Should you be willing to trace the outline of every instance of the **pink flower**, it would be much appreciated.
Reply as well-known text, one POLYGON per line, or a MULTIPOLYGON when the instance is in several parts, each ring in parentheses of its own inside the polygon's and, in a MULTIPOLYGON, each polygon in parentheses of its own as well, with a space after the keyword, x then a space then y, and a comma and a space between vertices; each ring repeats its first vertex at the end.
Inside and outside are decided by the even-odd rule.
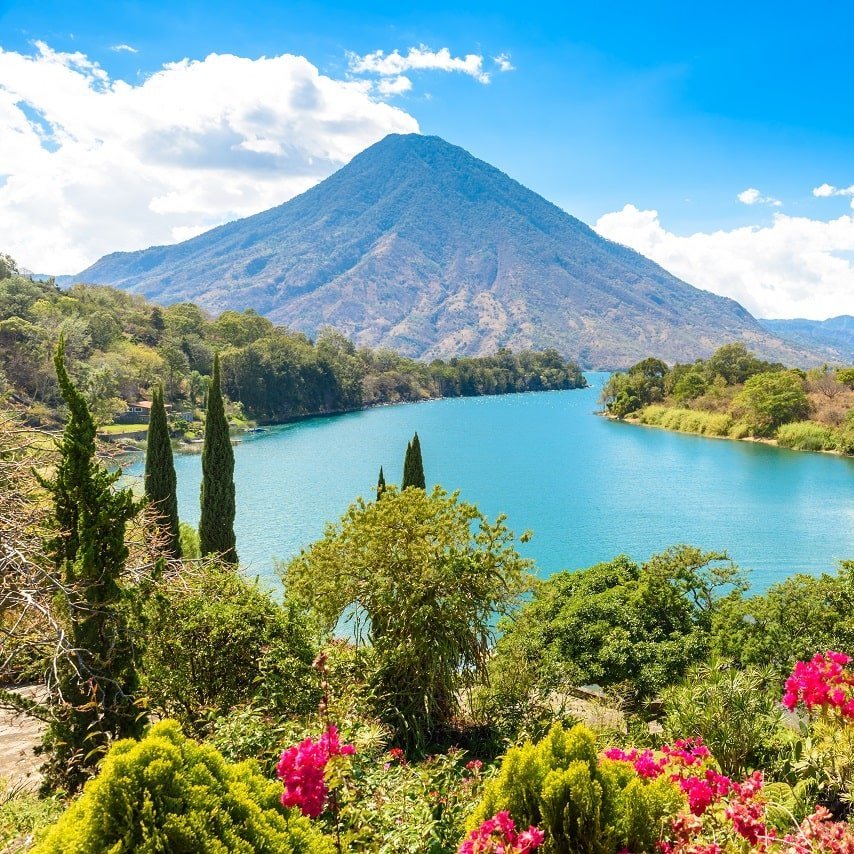
POLYGON ((277 776, 284 782, 284 791, 281 797, 282 804, 286 807, 299 807, 303 814, 316 819, 323 811, 328 793, 325 775, 327 763, 331 757, 353 755, 356 749, 350 744, 341 745, 337 728, 330 725, 317 742, 308 738, 284 751, 277 766, 277 776))
POLYGON ((798 662, 785 684, 785 692, 781 702, 792 711, 800 701, 809 711, 817 708, 837 710, 843 717, 854 718, 854 675, 845 668, 852 660, 843 653, 829 651, 824 654, 818 653, 808 662, 798 662))
POLYGON ((475 774, 480 772, 483 766, 483 762, 478 759, 473 759, 466 763, 465 768, 472 773, 475 774))
POLYGON ((472 831, 459 847, 458 854, 527 854, 542 845, 545 837, 543 832, 533 826, 517 834, 514 822, 507 811, 502 811, 482 823, 480 827, 472 831))

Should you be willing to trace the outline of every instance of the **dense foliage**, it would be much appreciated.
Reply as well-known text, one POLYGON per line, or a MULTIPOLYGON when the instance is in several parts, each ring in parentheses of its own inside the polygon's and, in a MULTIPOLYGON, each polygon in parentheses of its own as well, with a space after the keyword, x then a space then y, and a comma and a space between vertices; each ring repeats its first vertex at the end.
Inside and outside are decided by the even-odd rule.
POLYGON ((127 740, 116 743, 104 762, 100 775, 87 785, 83 793, 35 848, 33 854, 74 854, 85 851, 135 852, 142 854, 224 854, 228 852, 279 852, 283 854, 322 854, 333 850, 331 843, 303 817, 280 808, 280 786, 262 776, 252 764, 231 765, 211 746, 196 743, 184 736, 175 722, 165 721, 155 725, 141 741, 127 740))
MULTIPOLYGON (((724 598, 740 588, 742 578, 724 554, 708 553, 690 547, 678 547, 639 564, 625 556, 582 570, 558 573, 536 584, 533 599, 505 622, 492 665, 495 689, 502 690, 506 681, 502 674, 535 673, 538 683, 554 688, 594 683, 617 692, 630 702, 654 697, 661 688, 679 678, 692 663, 703 658, 710 648, 712 621, 724 598)), ((518 681, 519 689, 531 689, 518 681)))
POLYGON ((328 525, 325 536, 288 564, 283 575, 288 594, 312 608, 324 628, 330 632, 343 617, 354 620, 353 632, 369 641, 372 651, 371 696, 379 717, 392 727, 399 743, 411 751, 422 750, 444 728, 449 726, 459 707, 460 692, 483 675, 488 660, 494 615, 509 612, 523 588, 530 563, 520 557, 502 517, 491 523, 477 508, 436 487, 431 493, 411 488, 400 492, 389 486, 377 502, 356 501, 337 525, 328 525))
POLYGON ((106 424, 140 397, 148 398, 159 382, 164 384, 166 401, 177 411, 193 412, 202 403, 212 370, 214 351, 222 353, 222 391, 255 419, 277 421, 310 414, 337 412, 376 404, 448 396, 462 396, 584 387, 585 381, 578 367, 554 351, 513 353, 503 349, 493 356, 421 363, 386 350, 357 349, 349 340, 330 330, 321 332, 316 341, 273 324, 253 311, 226 311, 215 320, 193 304, 181 303, 162 308, 139 297, 108 287, 76 285, 67 290, 7 270, 0 277, 0 394, 5 387, 27 405, 33 419, 51 420, 62 403, 50 358, 60 332, 65 336, 68 367, 100 424, 106 424))
POLYGON ((178 719, 189 733, 200 734, 207 732, 215 715, 222 715, 234 708, 255 703, 272 714, 295 717, 312 711, 319 698, 319 686, 310 666, 315 654, 300 613, 281 605, 234 570, 213 564, 186 568, 181 574, 160 584, 146 606, 145 619, 146 646, 142 662, 143 690, 156 713, 178 719))
POLYGON ((799 450, 836 450, 848 454, 854 453, 854 390, 847 380, 852 369, 841 367, 834 370, 826 366, 808 371, 787 370, 781 365, 762 361, 749 352, 743 344, 733 343, 720 348, 710 358, 689 364, 676 364, 671 368, 656 359, 644 359, 624 373, 614 373, 603 388, 601 399, 608 413, 617 418, 629 417, 645 424, 719 437, 776 439, 780 445, 799 450))
POLYGON ((501 811, 507 811, 522 827, 537 826, 546 834, 542 851, 548 854, 573 854, 584 851, 593 854, 613 854, 624 850, 642 852, 652 851, 661 837, 665 819, 675 815, 682 804, 678 791, 665 779, 646 782, 628 765, 599 758, 594 732, 580 725, 567 731, 557 724, 539 744, 529 743, 509 750, 503 759, 498 776, 485 786, 483 797, 469 820, 471 829, 501 811))

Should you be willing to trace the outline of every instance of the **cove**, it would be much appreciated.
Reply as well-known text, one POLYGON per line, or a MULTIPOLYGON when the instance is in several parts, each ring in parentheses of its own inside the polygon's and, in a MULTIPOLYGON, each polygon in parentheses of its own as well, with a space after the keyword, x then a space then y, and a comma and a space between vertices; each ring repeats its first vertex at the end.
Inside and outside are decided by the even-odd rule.
MULTIPOLYGON (((595 415, 599 391, 608 374, 588 373, 589 389, 473 398, 458 398, 384 407, 272 428, 268 433, 245 436, 235 450, 238 553, 248 572, 275 586, 273 558, 288 559, 321 535, 326 522, 337 520, 356 496, 373 497, 379 466, 383 465, 388 482, 399 483, 406 444, 416 429, 420 435, 428 486, 437 483, 479 506, 490 518, 503 512, 517 534, 532 529, 534 537, 519 550, 536 561, 540 576, 593 564, 623 553, 640 560, 679 542, 727 552, 746 570, 756 592, 796 572, 818 573, 834 570, 836 560, 854 557, 854 459, 791 451, 759 444, 718 440, 615 422, 595 415)), ((176 455, 180 518, 197 525, 201 463, 199 456, 176 455)), ((141 475, 141 463, 127 468, 130 475, 141 475)))

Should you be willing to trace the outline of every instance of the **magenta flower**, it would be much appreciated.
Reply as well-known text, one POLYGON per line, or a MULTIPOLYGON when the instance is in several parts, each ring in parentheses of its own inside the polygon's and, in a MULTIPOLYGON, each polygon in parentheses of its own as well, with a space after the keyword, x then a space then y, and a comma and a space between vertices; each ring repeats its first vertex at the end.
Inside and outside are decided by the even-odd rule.
POLYGON ((480 827, 472 831, 464 842, 459 846, 458 854, 527 854, 542 845, 545 837, 543 832, 532 826, 527 830, 517 833, 514 822, 507 811, 502 811, 482 823, 480 827))
POLYGON ((298 807, 304 815, 315 819, 323 812, 328 794, 326 779, 326 767, 329 759, 335 756, 347 756, 355 753, 354 745, 340 744, 337 727, 330 725, 317 742, 308 737, 298 745, 289 748, 283 752, 277 766, 277 775, 284 783, 284 791, 281 797, 282 804, 286 807, 298 807))

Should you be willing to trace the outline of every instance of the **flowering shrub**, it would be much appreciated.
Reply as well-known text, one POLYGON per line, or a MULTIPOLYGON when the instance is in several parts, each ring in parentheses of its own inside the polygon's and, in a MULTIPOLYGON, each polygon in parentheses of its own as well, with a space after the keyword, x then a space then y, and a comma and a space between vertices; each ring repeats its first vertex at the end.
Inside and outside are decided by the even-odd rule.
MULTIPOLYGON (((542 741, 510 749, 504 757, 497 777, 485 785, 483 798, 468 822, 468 831, 476 831, 487 821, 505 811, 520 825, 538 827, 544 834, 544 849, 552 854, 573 854, 579 850, 595 854, 615 854, 619 851, 645 852, 654 851, 664 829, 685 804, 685 797, 665 774, 653 774, 651 766, 659 760, 646 752, 629 751, 623 761, 600 757, 593 733, 582 725, 565 731, 558 723, 542 741), (632 767, 636 760, 649 776, 643 777, 632 767)), ((695 762, 693 748, 685 743, 684 762, 695 762)))
POLYGON ((842 653, 830 651, 824 654, 817 654, 808 662, 801 661, 797 663, 792 674, 786 681, 783 703, 789 710, 794 710, 800 701, 809 711, 818 710, 835 711, 844 719, 854 719, 854 675, 845 668, 851 661, 850 657, 842 653))
POLYGON ((507 811, 502 811, 484 822, 476 829, 471 831, 467 839, 460 845, 458 854, 527 854, 540 846, 544 840, 544 833, 532 825, 528 830, 517 833, 514 823, 507 811))
POLYGON ((316 819, 324 810, 329 791, 327 783, 327 766, 334 757, 353 755, 356 749, 350 744, 341 745, 337 727, 330 725, 317 742, 308 737, 298 745, 289 748, 283 752, 277 767, 277 776, 283 781, 285 789, 281 797, 282 804, 287 807, 299 807, 303 814, 316 819))

